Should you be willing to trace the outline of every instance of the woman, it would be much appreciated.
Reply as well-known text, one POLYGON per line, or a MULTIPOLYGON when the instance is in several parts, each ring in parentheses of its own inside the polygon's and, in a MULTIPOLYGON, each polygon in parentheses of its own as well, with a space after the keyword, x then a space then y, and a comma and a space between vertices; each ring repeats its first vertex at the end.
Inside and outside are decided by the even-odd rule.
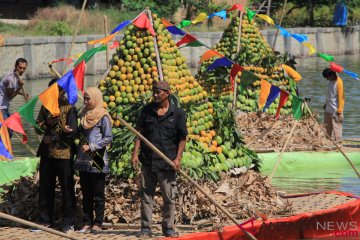
MULTIPOLYGON (((44 136, 38 150, 37 156, 40 157, 40 165, 39 170, 40 174, 39 191, 39 206, 40 224, 50 227, 54 222, 54 204, 56 181, 56 176, 60 184, 62 196, 62 231, 66 233, 72 230, 75 222, 76 208, 74 186, 73 158, 76 150, 74 140, 77 133, 77 116, 76 109, 69 104, 65 96, 65 92, 59 86, 59 101, 60 115, 56 117, 52 116, 50 112, 42 105, 37 120, 39 125, 44 132, 44 136)), ((57 79, 53 79, 49 82, 49 86, 56 83, 57 79)), ((35 232, 42 231, 38 229, 29 229, 35 232)))
POLYGON ((112 125, 112 121, 110 116, 106 109, 103 108, 103 97, 101 91, 97 88, 91 87, 86 90, 84 97, 84 104, 85 106, 80 115, 81 117, 81 122, 80 131, 81 139, 78 148, 78 154, 75 163, 75 170, 79 170, 81 188, 83 195, 83 226, 80 232, 93 232, 100 231, 103 222, 105 203, 105 176, 109 171, 108 156, 106 150, 106 146, 110 144, 113 138, 111 129, 112 125))

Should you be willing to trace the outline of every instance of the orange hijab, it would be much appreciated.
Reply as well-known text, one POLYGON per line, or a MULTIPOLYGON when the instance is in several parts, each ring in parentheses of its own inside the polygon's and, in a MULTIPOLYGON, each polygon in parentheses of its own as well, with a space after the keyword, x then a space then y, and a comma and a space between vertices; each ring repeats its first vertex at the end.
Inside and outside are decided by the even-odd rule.
POLYGON ((88 129, 94 127, 100 120, 104 115, 108 116, 112 124, 112 120, 110 115, 107 110, 103 107, 103 97, 101 92, 98 88, 94 87, 89 87, 85 92, 90 97, 91 105, 87 107, 85 106, 80 115, 81 117, 81 124, 84 129, 88 129))

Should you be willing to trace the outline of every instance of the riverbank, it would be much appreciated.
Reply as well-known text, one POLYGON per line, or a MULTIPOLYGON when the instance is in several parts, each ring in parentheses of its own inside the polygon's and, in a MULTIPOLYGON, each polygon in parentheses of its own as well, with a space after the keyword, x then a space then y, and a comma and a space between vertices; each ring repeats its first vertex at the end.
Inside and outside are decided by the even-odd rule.
MULTIPOLYGON (((65 57, 70 46, 72 37, 31 37, 17 38, 7 38, 5 46, 0 48, 0 58, 3 62, 0 66, 0 78, 12 68, 16 58, 21 57, 25 57, 30 62, 26 76, 27 78, 31 78, 45 77, 49 76, 49 69, 47 65, 49 61, 65 57)), ((309 38, 309 42, 320 52, 334 55, 355 54, 360 52, 360 26, 355 27, 341 28, 299 28, 287 29, 291 33, 295 33, 306 34, 309 38)), ((292 38, 286 38, 279 36, 276 43, 275 49, 281 52, 287 52, 300 57, 308 57, 306 48, 302 45, 292 38)), ((87 63, 87 74, 100 74, 104 72, 106 68, 106 52, 100 52, 87 63)), ((206 51, 206 47, 183 48, 179 51, 186 57, 188 65, 193 68, 197 68, 200 56, 206 51)), ((103 35, 88 35, 77 37, 71 54, 81 53, 93 48, 93 45, 87 45, 88 41, 103 37, 103 35)), ((221 38, 223 32, 218 32, 202 33, 196 32, 192 34, 202 42, 208 46, 214 46, 221 38)), ((263 30, 262 33, 271 46, 275 37, 275 30, 263 30)), ((57 68, 63 70, 63 63, 58 63, 57 68)), ((123 35, 117 35, 116 40, 122 39, 123 35)), ((109 55, 113 54, 114 50, 109 50, 109 55)), ((175 41, 179 40, 179 37, 174 37, 175 41)))

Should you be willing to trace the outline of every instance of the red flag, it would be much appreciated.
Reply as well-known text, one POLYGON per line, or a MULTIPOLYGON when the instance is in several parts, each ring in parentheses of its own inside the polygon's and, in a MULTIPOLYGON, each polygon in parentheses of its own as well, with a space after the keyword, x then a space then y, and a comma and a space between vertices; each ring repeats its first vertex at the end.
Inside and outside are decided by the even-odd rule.
POLYGON ((150 21, 145 12, 141 14, 133 21, 133 24, 139 28, 144 28, 148 29, 153 36, 155 36, 156 35, 154 30, 152 26, 151 25, 150 21))
POLYGON ((3 122, 3 126, 4 125, 9 128, 16 132, 17 132, 23 135, 23 143, 24 145, 27 141, 27 135, 24 130, 21 121, 20 116, 18 112, 17 112, 13 114, 3 122))
POLYGON ((231 8, 226 11, 230 12, 228 11, 238 10, 242 12, 245 12, 244 6, 241 4, 234 4, 231 8))
POLYGON ((79 64, 72 70, 74 77, 76 80, 76 84, 79 90, 82 90, 80 91, 84 92, 84 81, 85 65, 86 65, 84 60, 79 64))
POLYGON ((241 66, 237 64, 233 64, 230 74, 230 81, 232 89, 233 92, 234 90, 234 86, 236 74, 240 71, 243 71, 244 70, 241 66))
POLYGON ((330 69, 335 72, 341 72, 345 69, 341 66, 336 64, 337 63, 331 62, 330 65, 330 69))
POLYGON ((109 49, 113 49, 119 47, 119 42, 118 41, 114 41, 113 43, 109 48, 109 49))
POLYGON ((180 45, 193 42, 197 40, 195 37, 189 34, 186 34, 180 41, 176 43, 176 46, 179 47, 180 45))
POLYGON ((285 104, 287 102, 289 95, 289 93, 283 90, 281 90, 280 94, 280 98, 279 103, 276 114, 276 119, 278 119, 279 118, 280 110, 285 104))

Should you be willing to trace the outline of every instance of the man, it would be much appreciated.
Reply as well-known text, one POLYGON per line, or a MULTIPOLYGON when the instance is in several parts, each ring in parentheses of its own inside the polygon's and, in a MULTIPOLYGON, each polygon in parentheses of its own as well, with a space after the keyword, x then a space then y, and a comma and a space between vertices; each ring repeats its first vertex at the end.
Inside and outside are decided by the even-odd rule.
POLYGON ((328 68, 327 68, 322 72, 323 77, 328 80, 328 90, 326 99, 326 103, 324 106, 325 111, 324 122, 327 134, 333 139, 337 142, 341 144, 342 136, 342 125, 344 117, 343 116, 343 111, 345 99, 344 94, 343 85, 343 81, 335 72, 328 68))
POLYGON ((144 142, 140 142, 139 137, 135 141, 135 145, 132 157, 132 166, 136 168, 139 158, 142 166, 141 203, 141 230, 138 237, 151 237, 152 233, 151 228, 152 221, 153 199, 157 183, 159 183, 164 204, 163 209, 163 219, 162 226, 163 234, 167 237, 179 237, 178 233, 174 230, 175 204, 176 180, 176 170, 180 169, 182 156, 185 146, 187 133, 185 112, 172 103, 169 98, 170 94, 170 87, 168 83, 164 81, 154 82, 153 89, 153 95, 154 101, 144 107, 137 122, 137 128, 144 137, 146 138, 170 159, 172 159, 174 164, 174 169, 170 166, 158 155, 149 148, 144 142), (140 157, 138 157, 138 151, 140 148, 140 157))
POLYGON ((21 90, 21 89, 24 84, 24 83, 20 78, 24 73, 26 70, 28 64, 25 58, 18 58, 15 63, 15 68, 13 71, 6 74, 0 83, 0 109, 1 109, 4 120, 8 118, 10 115, 9 111, 10 103, 14 97, 18 95, 18 94, 22 95, 21 90))

